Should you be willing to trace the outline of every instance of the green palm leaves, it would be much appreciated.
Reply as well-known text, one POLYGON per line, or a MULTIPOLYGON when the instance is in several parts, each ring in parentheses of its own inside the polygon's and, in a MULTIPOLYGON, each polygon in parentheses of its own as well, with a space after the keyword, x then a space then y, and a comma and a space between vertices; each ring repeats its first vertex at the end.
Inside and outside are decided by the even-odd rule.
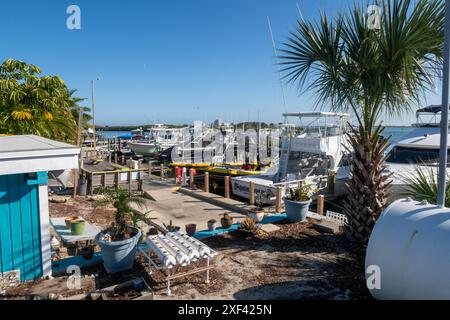
MULTIPOLYGON (((417 166, 412 173, 405 174, 401 177, 402 181, 407 185, 402 193, 403 196, 408 196, 416 200, 420 201, 425 200, 432 204, 437 204, 438 186, 437 179, 438 171, 432 167, 417 166)), ((445 206, 450 208, 450 184, 447 182, 446 189, 446 201, 445 206)))
POLYGON ((76 133, 76 122, 70 109, 77 101, 67 87, 61 78, 54 76, 41 76, 41 70, 36 66, 20 61, 9 59, 0 65, 0 133, 7 134, 35 134, 63 141, 73 141, 76 133))
POLYGON ((434 88, 434 81, 441 71, 444 24, 444 2, 437 0, 425 0, 413 2, 409 0, 384 0, 373 2, 380 11, 370 12, 368 3, 364 6, 356 3, 352 9, 331 19, 322 13, 319 22, 298 21, 295 31, 291 33, 281 51, 283 77, 290 83, 297 84, 300 90, 309 90, 316 94, 318 107, 328 106, 337 111, 351 111, 357 121, 357 126, 351 127, 348 134, 351 145, 352 163, 350 174, 351 178, 347 185, 348 197, 344 204, 344 212, 348 217, 347 234, 362 243, 366 243, 374 223, 386 206, 390 182, 383 172, 386 167, 384 153, 388 143, 381 135, 383 128, 378 122, 380 114, 397 115, 410 110, 419 102, 426 92, 434 88))

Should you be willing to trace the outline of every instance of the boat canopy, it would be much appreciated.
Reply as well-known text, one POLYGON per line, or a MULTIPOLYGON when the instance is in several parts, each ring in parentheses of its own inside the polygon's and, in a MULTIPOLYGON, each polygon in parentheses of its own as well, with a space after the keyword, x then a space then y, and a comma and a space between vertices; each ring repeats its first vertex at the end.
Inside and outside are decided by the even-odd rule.
POLYGON ((417 117, 422 113, 436 114, 442 111, 442 105, 438 104, 440 105, 430 105, 423 108, 421 108, 416 111, 416 115, 417 117))

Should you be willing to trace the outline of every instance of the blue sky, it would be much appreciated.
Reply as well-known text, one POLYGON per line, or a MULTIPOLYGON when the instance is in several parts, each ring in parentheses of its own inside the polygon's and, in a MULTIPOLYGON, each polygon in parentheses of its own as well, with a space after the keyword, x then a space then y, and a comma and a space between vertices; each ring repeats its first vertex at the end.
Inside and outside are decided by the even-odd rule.
MULTIPOLYGON (((229 121, 257 120, 259 112, 261 121, 280 122, 282 111, 307 111, 313 108, 314 98, 307 94, 299 94, 295 87, 284 86, 286 109, 283 105, 281 91, 267 21, 267 15, 271 20, 277 46, 286 39, 288 32, 294 28, 299 15, 297 8, 298 3, 306 19, 317 19, 320 10, 333 14, 351 5, 354 0, 126 0, 51 0, 31 1, 1 1, 0 35, 2 46, 0 60, 15 58, 35 64, 42 68, 44 73, 61 76, 71 88, 79 90, 79 96, 90 98, 90 79, 100 78, 96 85, 96 120, 98 124, 129 125, 158 122, 173 123, 189 123, 195 120, 211 121, 217 118, 229 121), (67 8, 71 3, 81 7, 81 30, 68 30, 66 26, 67 8)), ((400 119, 386 119, 391 124, 408 124, 414 120, 413 115, 406 115, 400 119)), ((426 103, 439 103, 440 95, 430 95, 426 103)))

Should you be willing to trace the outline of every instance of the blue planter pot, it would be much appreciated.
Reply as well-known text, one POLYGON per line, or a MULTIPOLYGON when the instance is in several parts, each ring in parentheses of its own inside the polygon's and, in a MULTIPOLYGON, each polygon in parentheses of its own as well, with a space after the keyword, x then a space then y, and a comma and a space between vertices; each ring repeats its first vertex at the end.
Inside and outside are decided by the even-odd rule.
POLYGON ((295 201, 289 200, 285 198, 284 201, 286 214, 289 221, 296 222, 301 222, 306 220, 307 212, 308 214, 310 203, 311 205, 311 200, 305 201, 295 201))
POLYGON ((114 273, 126 270, 132 269, 137 248, 138 241, 140 238, 142 233, 139 229, 132 227, 128 227, 132 230, 137 233, 129 239, 119 241, 107 242, 100 240, 102 233, 100 233, 96 236, 95 241, 97 242, 101 249, 105 268, 108 273, 114 273))

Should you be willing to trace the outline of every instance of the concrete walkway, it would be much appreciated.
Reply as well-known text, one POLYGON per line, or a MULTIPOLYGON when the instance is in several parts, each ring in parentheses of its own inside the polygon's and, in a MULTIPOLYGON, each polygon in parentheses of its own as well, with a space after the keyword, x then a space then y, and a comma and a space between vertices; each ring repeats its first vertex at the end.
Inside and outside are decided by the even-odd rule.
POLYGON ((207 229, 207 221, 211 219, 215 219, 220 227, 220 219, 226 213, 230 214, 234 219, 234 223, 238 222, 247 216, 235 210, 226 209, 182 193, 178 192, 179 187, 169 182, 156 179, 150 180, 146 179, 143 183, 143 188, 147 201, 147 209, 137 209, 141 212, 151 211, 146 215, 151 218, 155 218, 154 222, 160 225, 167 224, 172 220, 173 225, 180 226, 182 231, 185 231, 185 224, 197 224, 197 231, 207 229))

